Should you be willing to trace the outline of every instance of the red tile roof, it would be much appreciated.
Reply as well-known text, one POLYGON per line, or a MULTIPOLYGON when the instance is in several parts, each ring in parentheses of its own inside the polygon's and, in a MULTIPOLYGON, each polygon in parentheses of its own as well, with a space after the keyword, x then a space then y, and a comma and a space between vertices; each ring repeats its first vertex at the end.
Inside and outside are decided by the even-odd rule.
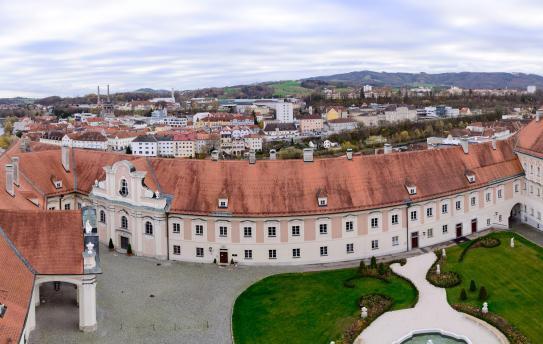
POLYGON ((83 274, 83 239, 82 216, 80 211, 0 210, 0 227, 15 246, 20 253, 38 274, 83 274))
POLYGON ((0 318, 0 343, 19 343, 20 338, 25 325, 27 312, 32 295, 34 283, 34 275, 18 256, 11 243, 1 232, 0 234, 0 260, 1 264, 0 273, 0 303, 6 305, 7 309, 4 317, 0 318))
POLYGON ((543 158, 543 120, 538 120, 540 121, 533 120, 521 130, 518 136, 518 140, 515 149, 517 151, 538 157, 543 158))

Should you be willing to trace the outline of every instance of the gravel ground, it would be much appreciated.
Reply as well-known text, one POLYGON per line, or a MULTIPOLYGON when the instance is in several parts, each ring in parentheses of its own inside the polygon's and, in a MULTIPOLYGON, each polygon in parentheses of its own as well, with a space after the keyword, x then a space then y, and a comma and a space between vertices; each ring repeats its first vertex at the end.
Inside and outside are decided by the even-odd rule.
POLYGON ((51 284, 41 286, 41 296, 47 301, 36 308, 37 326, 30 336, 30 343, 42 344, 53 343, 190 343, 231 343, 230 331, 232 306, 237 296, 254 282, 270 274, 299 270, 295 267, 230 267, 222 268, 215 265, 171 262, 109 253, 106 247, 100 249, 103 274, 98 277, 97 294, 97 307, 98 329, 93 333, 83 333, 78 330, 78 309, 76 303, 76 289, 68 284, 62 284, 60 292, 54 292, 51 284))

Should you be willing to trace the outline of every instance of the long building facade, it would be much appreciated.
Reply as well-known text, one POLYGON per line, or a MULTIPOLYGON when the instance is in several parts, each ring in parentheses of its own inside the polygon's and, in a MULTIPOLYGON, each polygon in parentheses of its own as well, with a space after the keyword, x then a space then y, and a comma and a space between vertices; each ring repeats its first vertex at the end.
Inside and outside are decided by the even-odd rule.
POLYGON ((64 148, 51 149, 39 144, 29 145, 31 152, 21 152, 15 147, 4 155, 5 178, 20 178, 12 197, 45 209, 60 209, 92 206, 96 209, 99 238, 105 245, 112 241, 118 251, 125 252, 130 247, 135 255, 190 262, 256 264, 307 264, 355 260, 398 253, 447 241, 490 228, 508 228, 512 221, 522 221, 539 229, 543 207, 542 188, 543 145, 538 138, 543 136, 543 123, 536 120, 523 129, 514 140, 493 142, 461 147, 371 156, 348 156, 324 159, 235 161, 188 160, 152 158, 64 148), (50 179, 39 174, 42 170, 51 171, 50 179))

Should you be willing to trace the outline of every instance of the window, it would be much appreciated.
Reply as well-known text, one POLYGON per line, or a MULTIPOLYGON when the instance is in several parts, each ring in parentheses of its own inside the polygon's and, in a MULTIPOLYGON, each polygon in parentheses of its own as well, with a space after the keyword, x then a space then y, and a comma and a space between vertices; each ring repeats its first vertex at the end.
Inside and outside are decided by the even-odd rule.
POLYGON ((81 203, 77 203, 77 208, 80 209, 82 208, 82 204, 81 203))
POLYGON ((325 197, 320 197, 318 200, 319 207, 320 206, 326 206, 327 204, 327 198, 325 197))
POLYGON ((485 196, 486 202, 490 202, 491 200, 491 195, 488 191, 485 196))
POLYGON ((471 197, 471 201, 470 202, 471 206, 475 206, 476 204, 476 199, 475 197, 471 197))
POLYGON ((378 218, 371 218, 371 228, 377 228, 378 226, 378 218))
POLYGON ((456 204, 456 210, 460 210, 461 208, 461 201, 456 201, 455 206, 456 204))
MULTIPOLYGON (((502 191, 500 188, 497 192, 497 196, 498 198, 502 198, 502 191)), ((533 189, 531 190, 532 192, 533 194, 533 189)))
POLYGON ((180 224, 178 223, 173 223, 173 233, 175 234, 179 234, 180 232, 180 224))
POLYGON ((393 236, 392 239, 392 246, 398 246, 399 244, 399 236, 393 236))
POLYGON ((219 201, 219 208, 227 208, 227 200, 222 199, 220 200, 219 201))
MULTIPOLYGON (((533 194, 533 185, 530 185, 530 193, 533 194)), ((498 193, 500 191, 499 189, 498 193)))
POLYGON ((433 236, 433 228, 429 228, 427 231, 427 236, 428 238, 432 238, 433 236))
POLYGON ((247 260, 251 260, 253 258, 253 254, 252 250, 244 250, 244 258, 247 260))
POLYGON ((181 249, 179 245, 173 245, 173 254, 176 255, 180 255, 181 251, 181 249))
POLYGON ((350 243, 346 244, 346 251, 349 255, 349 253, 354 253, 354 245, 353 243, 350 243))
POLYGON ((123 229, 127 229, 128 227, 128 221, 126 216, 121 216, 121 228, 123 229))
POLYGON ((293 236, 300 236, 300 226, 298 225, 293 225, 291 228, 292 237, 293 236))
POLYGON ((428 217, 432 217, 433 215, 433 208, 427 208, 426 211, 426 216, 428 217))
POLYGON ((371 246, 372 250, 377 250, 379 248, 379 244, 378 240, 372 240, 371 242, 371 246))
POLYGON ((323 256, 327 256, 328 254, 328 248, 327 246, 324 246, 320 247, 320 255, 323 256))
POLYGON ((417 220, 417 211, 411 211, 410 214, 410 218, 412 221, 417 220))
POLYGON ((151 222, 147 221, 145 224, 145 234, 148 235, 153 235, 153 226, 151 222))
POLYGON ((487 218, 487 222, 486 220, 487 224, 487 226, 490 226, 491 223, 490 218, 487 218))
POLYGON ((299 248, 296 248, 292 249, 292 257, 295 258, 299 258, 301 257, 300 250, 299 248))
POLYGON ((446 204, 442 204, 442 214, 446 214, 448 211, 448 205, 446 204))
POLYGON ((499 221, 501 224, 502 220, 502 215, 499 215, 499 221))
POLYGON ((228 235, 228 230, 226 226, 220 226, 219 229, 219 236, 222 237, 227 237, 228 235))
POLYGON ((276 237, 276 227, 268 227, 268 237, 276 237))
POLYGON ((199 257, 204 257, 204 248, 201 247, 197 247, 196 250, 196 256, 199 257))
POLYGON ((269 250, 268 253, 269 259, 275 259, 277 258, 277 254, 275 249, 271 249, 273 250, 269 250))
POLYGON ((120 187, 119 194, 124 197, 128 195, 128 184, 126 180, 125 179, 121 179, 120 183, 120 187))
POLYGON ((99 216, 100 221, 99 219, 99 221, 102 223, 106 223, 106 216, 105 211, 101 210, 99 216))
POLYGON ((319 232, 322 236, 322 234, 327 234, 328 230, 327 232, 327 224, 320 224, 319 227, 319 232))
POLYGON ((395 225, 399 223, 399 219, 397 214, 393 214, 391 218, 391 221, 393 225, 395 225))
POLYGON ((534 208, 530 208, 530 214, 533 218, 534 214, 534 208))
POLYGON ((540 220, 541 220, 541 213, 539 210, 537 213, 537 219, 540 220))
POLYGON ((347 221, 345 224, 345 230, 348 232, 350 232, 354 230, 354 225, 353 221, 347 221))
POLYGON ((515 193, 518 193, 519 191, 519 185, 517 184, 516 183, 514 187, 515 193))
POLYGON ((66 210, 70 210, 70 205, 71 204, 67 203, 64 205, 64 209, 66 210))
POLYGON ((199 236, 203 236, 203 225, 196 225, 195 228, 195 234, 199 236))
POLYGON ((443 225, 442 228, 442 232, 443 234, 447 234, 448 232, 448 225, 443 225))
POLYGON ((243 229, 244 237, 248 238, 252 237, 252 228, 250 227, 244 227, 243 229))

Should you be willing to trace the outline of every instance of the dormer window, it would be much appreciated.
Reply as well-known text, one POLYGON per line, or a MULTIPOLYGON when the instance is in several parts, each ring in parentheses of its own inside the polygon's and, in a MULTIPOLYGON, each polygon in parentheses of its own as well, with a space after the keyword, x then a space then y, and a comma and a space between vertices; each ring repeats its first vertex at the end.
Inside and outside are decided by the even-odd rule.
POLYGON ((228 198, 221 197, 220 199, 219 197, 218 203, 218 207, 221 208, 227 208, 228 206, 228 198))
POLYGON ((121 196, 126 197, 128 194, 128 184, 126 180, 125 179, 121 179, 120 184, 120 188, 119 193, 121 196))
POLYGON ((54 185, 56 189, 58 189, 62 188, 62 181, 54 181, 54 185))
POLYGON ((319 189, 317 193, 317 199, 318 205, 319 207, 323 207, 327 206, 328 203, 327 194, 325 190, 319 189))
POLYGON ((7 310, 7 306, 3 304, 0 304, 0 318, 3 318, 7 310))
POLYGON ((405 186, 409 195, 415 195, 417 191, 416 190, 416 186, 413 184, 408 182, 408 183, 405 184, 405 186))
POLYGON ((472 171, 467 171, 466 170, 465 175, 469 183, 474 183, 476 179, 475 176, 474 172, 472 171))

